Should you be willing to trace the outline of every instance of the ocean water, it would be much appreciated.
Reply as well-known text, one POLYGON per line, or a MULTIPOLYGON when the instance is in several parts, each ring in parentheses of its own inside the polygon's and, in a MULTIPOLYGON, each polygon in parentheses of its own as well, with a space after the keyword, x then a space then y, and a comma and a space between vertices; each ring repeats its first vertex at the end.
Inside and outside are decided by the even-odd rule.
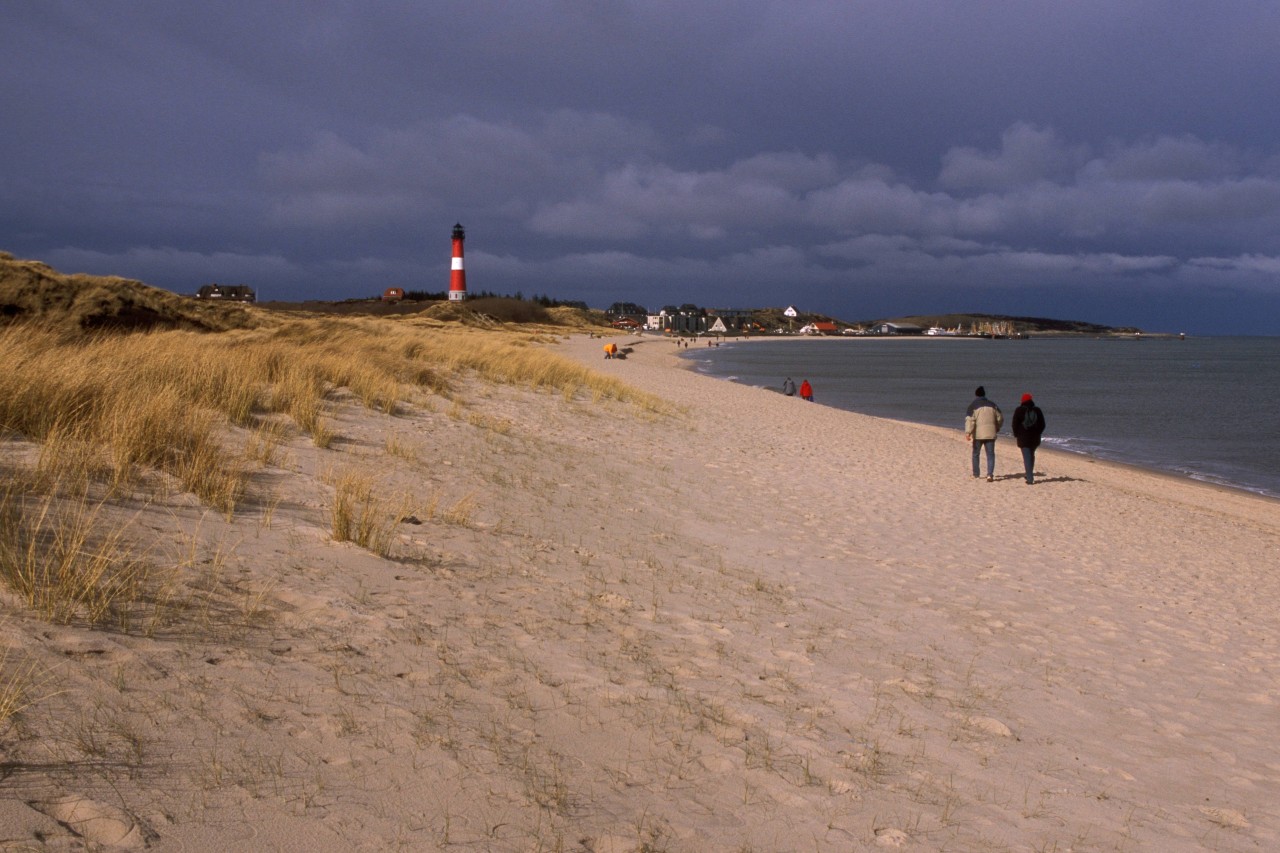
MULTIPOLYGON (((727 341, 718 347, 692 346, 685 354, 703 373, 751 385, 779 389, 784 377, 811 381, 817 403, 867 414, 960 429, 975 387, 981 385, 1006 414, 1006 424, 1024 392, 1032 393, 1048 424, 1043 443, 1060 449, 1142 466, 1280 498, 1280 337, 1130 338, 1041 338, 998 340, 927 337, 727 341)), ((1003 452, 1017 454, 1010 437, 1003 452)))

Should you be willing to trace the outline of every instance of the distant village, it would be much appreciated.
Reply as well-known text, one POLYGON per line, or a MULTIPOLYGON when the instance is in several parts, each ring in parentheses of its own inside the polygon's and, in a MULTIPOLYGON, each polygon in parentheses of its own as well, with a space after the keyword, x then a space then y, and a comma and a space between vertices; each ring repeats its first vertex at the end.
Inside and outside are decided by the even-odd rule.
MULTIPOLYGON (((882 320, 863 323, 850 323, 799 311, 794 308, 734 309, 708 308, 689 303, 663 307, 655 313, 636 303, 616 301, 604 311, 607 322, 616 329, 679 336, 745 336, 762 334, 816 336, 925 336, 1011 338, 1023 337, 1029 332, 1107 334, 1140 332, 1086 324, 1037 318, 988 317, 965 315, 949 315, 926 319, 924 323, 905 320, 882 320)), ((256 291, 250 286, 209 284, 200 287, 195 297, 201 300, 253 303, 257 301, 256 291)), ((386 303, 443 301, 452 294, 409 291, 399 287, 389 287, 378 297, 346 302, 375 302, 386 303)), ((590 310, 584 302, 556 300, 544 296, 532 298, 534 302, 547 306, 566 306, 590 310)), ((467 300, 492 299, 525 301, 521 293, 513 297, 484 292, 465 294, 467 300)))
POLYGON ((925 326, 908 322, 881 321, 865 324, 853 324, 803 315, 794 308, 742 310, 705 308, 691 304, 664 307, 655 314, 634 303, 618 302, 610 306, 605 313, 614 328, 678 335, 721 335, 788 334, 811 336, 903 335, 916 336, 1017 337, 1021 334, 1012 320, 985 320, 969 323, 957 323, 949 327, 934 325, 925 326))

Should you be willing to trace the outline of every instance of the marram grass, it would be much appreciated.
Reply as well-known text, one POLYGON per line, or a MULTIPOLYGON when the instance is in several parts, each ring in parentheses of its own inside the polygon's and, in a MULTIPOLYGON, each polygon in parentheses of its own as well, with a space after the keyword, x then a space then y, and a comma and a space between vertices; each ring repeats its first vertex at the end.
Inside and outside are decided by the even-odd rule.
POLYGON ((104 504, 83 496, 62 500, 55 492, 39 493, 11 478, 0 491, 0 578, 29 609, 50 621, 62 623, 83 622, 92 625, 117 624, 126 626, 141 593, 151 586, 153 566, 132 554, 125 537, 127 526, 105 521, 104 504))
MULTIPOLYGON (((170 330, 121 335, 81 335, 20 324, 0 328, 0 434, 19 435, 40 445, 39 457, 20 488, 0 493, 0 579, 31 609, 49 620, 99 623, 126 614, 152 581, 148 564, 131 556, 123 526, 106 523, 103 502, 163 484, 189 492, 230 519, 248 489, 255 466, 273 464, 292 430, 308 435, 317 447, 329 448, 336 437, 329 425, 336 407, 350 401, 393 417, 425 393, 456 398, 451 378, 471 375, 492 382, 525 386, 592 401, 611 399, 628 402, 646 411, 666 411, 666 403, 536 344, 547 339, 530 333, 456 328, 420 318, 306 318, 215 333, 170 330)), ((386 554, 404 513, 379 499, 370 483, 349 477, 337 484, 332 536, 386 554)), ((448 523, 465 523, 474 507, 465 500, 449 512, 448 523)))
POLYGON ((34 661, 18 661, 8 647, 0 647, 0 735, 5 734, 10 724, 10 720, 35 703, 49 696, 43 692, 49 680, 49 674, 40 671, 34 661))

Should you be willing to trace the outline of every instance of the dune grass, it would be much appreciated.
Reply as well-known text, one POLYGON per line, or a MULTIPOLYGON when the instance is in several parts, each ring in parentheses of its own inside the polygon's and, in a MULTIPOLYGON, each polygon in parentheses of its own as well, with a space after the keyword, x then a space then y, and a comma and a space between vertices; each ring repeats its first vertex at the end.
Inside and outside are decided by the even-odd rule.
POLYGON ((600 373, 538 345, 547 341, 546 336, 481 333, 468 330, 451 330, 422 339, 413 350, 416 356, 442 366, 450 371, 472 371, 485 380, 555 391, 570 397, 584 392, 593 399, 613 399, 633 404, 644 410, 664 411, 668 408, 664 401, 633 388, 617 378, 600 373))
POLYGON ((338 542, 350 541, 381 556, 389 556, 398 528, 409 515, 407 498, 402 499, 398 508, 392 509, 378 497, 374 478, 355 470, 347 470, 333 477, 335 496, 331 517, 331 536, 338 542))
POLYGON ((33 661, 19 661, 7 646, 0 649, 0 734, 6 733, 11 720, 27 708, 46 697, 36 694, 44 689, 48 681, 48 674, 40 672, 38 665, 33 661))
MULTIPOLYGON (((550 339, 546 330, 501 331, 456 327, 422 318, 322 317, 282 320, 212 334, 181 330, 69 335, 64 328, 16 324, 0 328, 0 436, 20 436, 40 446, 34 469, 0 489, 0 578, 31 610, 52 621, 84 620, 92 624, 121 619, 154 581, 148 564, 131 556, 123 525, 109 520, 104 508, 121 497, 179 489, 231 519, 245 496, 255 467, 278 462, 280 445, 294 429, 325 449, 333 444, 332 413, 349 401, 393 417, 422 393, 456 398, 452 377, 477 376, 486 381, 532 387, 567 396, 625 401, 647 411, 663 411, 664 403, 538 345, 550 339)), ((404 513, 389 507, 370 482, 351 474, 335 484, 333 536, 385 555, 404 513)))
POLYGON ((263 415, 282 413, 321 447, 333 440, 323 416, 336 390, 346 389, 367 408, 393 415, 413 391, 448 394, 450 375, 471 371, 486 380, 631 402, 645 409, 662 409, 662 402, 538 345, 534 335, 441 328, 413 321, 359 318, 325 318, 284 323, 273 329, 204 334, 176 331, 71 338, 38 327, 12 326, 0 330, 0 362, 8 367, 0 376, 0 427, 39 442, 51 442, 69 452, 46 460, 51 467, 76 465, 119 486, 132 483, 143 469, 167 472, 204 502, 229 514, 243 491, 245 479, 224 442, 225 426, 254 427, 263 415))
POLYGON ((20 477, 8 477, 0 489, 0 579, 28 609, 48 621, 65 624, 73 622, 129 630, 150 592, 156 588, 156 567, 146 558, 137 554, 127 538, 128 524, 107 519, 106 505, 83 494, 69 496, 59 489, 44 490, 38 484, 20 477))

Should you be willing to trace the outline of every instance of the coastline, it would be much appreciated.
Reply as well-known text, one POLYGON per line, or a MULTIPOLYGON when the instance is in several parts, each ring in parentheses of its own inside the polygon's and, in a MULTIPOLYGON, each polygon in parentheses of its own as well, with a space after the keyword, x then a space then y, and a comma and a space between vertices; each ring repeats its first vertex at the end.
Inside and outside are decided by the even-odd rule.
MULTIPOLYGON (((1128 488, 1136 488, 1146 493, 1161 494, 1164 484, 1182 489, 1201 490, 1242 499, 1246 504, 1257 502, 1263 511, 1280 506, 1280 498, 1232 485, 1204 480, 1150 466, 1090 455, 1086 453, 1059 449, 1049 445, 1042 445, 1037 454, 1038 464, 1042 457, 1059 461, 1075 474, 1092 469, 1107 471, 1107 484, 1128 488), (1131 477, 1141 482, 1125 484, 1131 477)), ((681 351, 674 349, 673 340, 654 336, 627 337, 620 346, 636 347, 642 344, 657 355, 654 364, 681 371, 708 381, 725 384, 781 398, 776 390, 747 384, 701 372, 681 351)), ((940 437, 965 444, 962 432, 933 424, 877 416, 818 404, 821 408, 933 433, 940 437)), ((1021 475, 1021 461, 1011 435, 1002 433, 998 445, 998 476, 1009 478, 1021 475)), ((650 382, 645 389, 661 395, 663 382, 647 373, 650 382)), ((586 363, 593 364, 591 346, 572 352, 586 363)), ((968 457, 962 455, 958 462, 960 473, 967 469, 968 457)), ((734 342, 766 340, 765 336, 751 336, 734 342)), ((902 341, 916 340, 903 337, 902 341)))
MULTIPOLYGON (((1051 438, 1048 443, 1042 445, 1038 453, 1063 454, 1088 459, 1100 464, 1111 464, 1125 469, 1144 472, 1152 475, 1187 481, 1214 488, 1256 496, 1265 500, 1280 502, 1280 496, 1275 485, 1265 485, 1265 477, 1257 483, 1235 483, 1210 471, 1192 473, 1182 470, 1172 462, 1126 459, 1120 454, 1109 455, 1084 449, 1074 449, 1061 446, 1051 438)), ((817 341, 873 340, 882 345, 904 344, 910 341, 912 346, 928 346, 932 344, 919 342, 933 339, 916 336, 857 338, 809 337, 788 336, 768 340, 802 340, 811 345, 817 341)), ((889 415, 863 411, 852 407, 845 410, 896 421, 924 426, 938 426, 937 422, 914 421, 889 415)), ((690 369, 707 376, 753 387, 762 387, 732 377, 719 375, 698 365, 690 364, 690 369)), ((1055 339, 1082 339, 1094 340, 1094 336, 1057 334, 1037 336, 1055 339)), ((767 340, 763 335, 733 339, 734 344, 750 343, 767 340)), ((1000 435, 1001 444, 1006 444, 1017 453, 1012 436, 1007 430, 1000 435)), ((696 359, 697 351, 683 350, 680 356, 681 361, 688 363, 696 359)), ((1154 335, 1148 336, 1153 340, 1163 336, 1154 335)), ((951 341, 963 338, 946 338, 951 341)), ((1125 340, 1118 335, 1115 340, 1125 340)), ((979 337, 968 340, 984 340, 979 337)), ((1170 339, 1177 336, 1165 335, 1170 339)))
POLYGON ((162 850, 287 849, 437 849, 631 851, 1122 849, 1247 851, 1280 845, 1280 749, 1273 740, 1280 652, 1280 521, 1274 502, 1066 454, 1045 454, 1043 482, 1026 488, 1004 442, 994 484, 967 477, 968 448, 959 431, 863 416, 689 371, 668 341, 577 335, 538 345, 669 401, 666 409, 459 378, 449 398, 426 395, 388 415, 338 396, 326 412, 338 439, 326 450, 302 436, 288 439, 263 474, 273 497, 226 520, 179 493, 127 508, 149 541, 182 542, 201 574, 191 619, 166 632, 116 633, 38 621, 16 605, 0 628, 2 646, 58 680, 4 737, 8 770, 0 803, 0 838, 54 850, 93 846, 162 850), (332 538, 333 475, 348 469, 371 477, 378 510, 413 509, 385 556, 332 538), (632 350, 625 359, 602 359, 606 340, 632 350))

